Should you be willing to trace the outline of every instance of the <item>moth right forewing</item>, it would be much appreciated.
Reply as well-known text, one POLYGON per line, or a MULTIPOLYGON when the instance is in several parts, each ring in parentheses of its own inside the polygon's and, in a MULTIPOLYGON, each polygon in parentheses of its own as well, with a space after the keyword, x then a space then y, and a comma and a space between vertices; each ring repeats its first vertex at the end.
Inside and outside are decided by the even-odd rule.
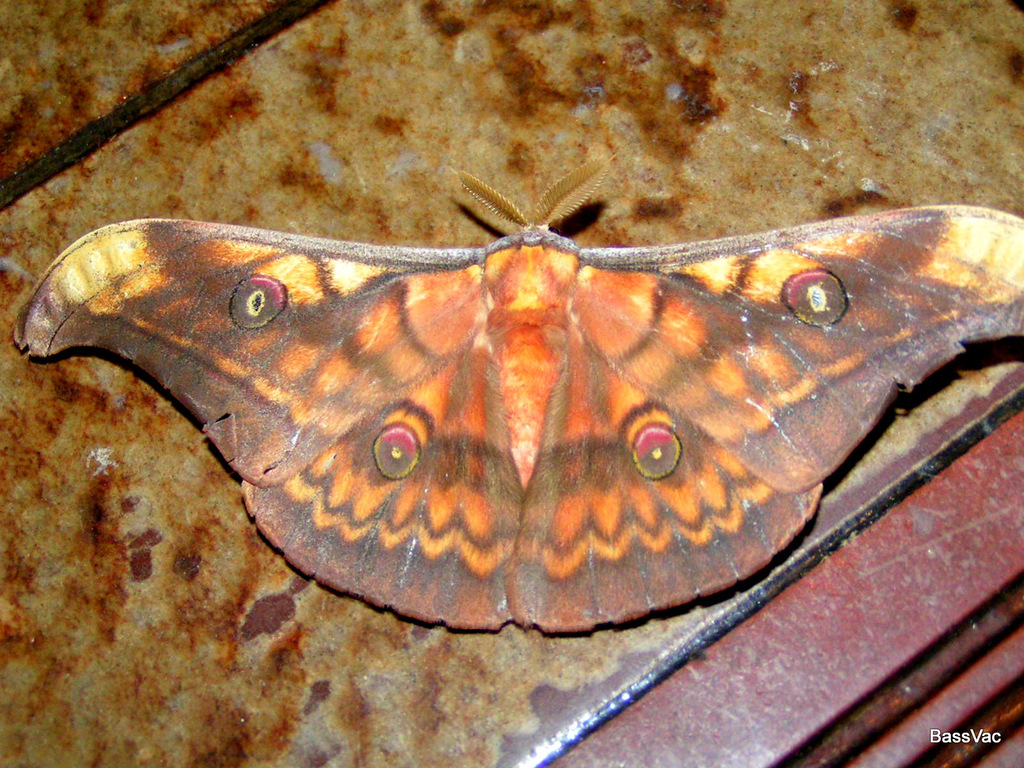
MULTIPOLYGON (((911 210, 844 219, 772 233, 711 242, 711 258, 688 246, 684 258, 668 249, 659 268, 648 258, 653 274, 663 273, 659 315, 647 340, 619 362, 626 374, 666 392, 669 401, 710 436, 734 452, 760 476, 782 490, 796 492, 818 484, 871 428, 896 392, 896 384, 912 385, 960 351, 964 342, 1020 332, 1024 221, 1002 214, 966 207, 911 210)), ((618 263, 620 258, 598 253, 596 263, 618 263)))

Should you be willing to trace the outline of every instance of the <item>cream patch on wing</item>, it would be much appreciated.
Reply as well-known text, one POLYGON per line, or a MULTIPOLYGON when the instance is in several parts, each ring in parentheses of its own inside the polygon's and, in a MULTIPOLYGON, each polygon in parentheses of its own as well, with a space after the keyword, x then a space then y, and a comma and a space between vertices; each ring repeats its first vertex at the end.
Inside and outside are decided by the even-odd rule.
POLYGON ((853 231, 839 233, 828 236, 802 241, 792 246, 802 253, 818 256, 832 256, 853 253, 868 253, 881 238, 879 233, 871 231, 853 231))
MULTIPOLYGON (((936 246, 934 256, 922 270, 922 274, 958 288, 978 288, 979 282, 975 267, 1020 289, 1024 287, 1024 222, 1011 216, 973 216, 954 213, 948 221, 944 236, 936 246)), ((991 289, 986 287, 986 299, 995 303, 1011 298, 1016 293, 1007 287, 999 294, 987 293, 991 289)))
POLYGON ((742 259, 738 256, 719 258, 687 266, 678 271, 695 279, 713 293, 720 295, 732 288, 741 267, 742 259))
POLYGON ((322 301, 324 294, 316 263, 307 257, 297 254, 288 254, 263 265, 257 269, 258 274, 270 276, 278 280, 286 286, 289 300, 299 304, 308 304, 322 301))
POLYGON ((220 263, 227 267, 237 266, 251 262, 264 261, 269 261, 284 253, 280 248, 246 240, 226 239, 213 239, 196 244, 204 259, 220 263))
MULTIPOLYGON (((50 277, 54 287, 68 303, 79 304, 91 299, 116 280, 151 264, 153 259, 147 248, 147 239, 144 233, 138 229, 124 229, 117 225, 95 231, 78 240, 61 255, 50 277)), ((109 301, 96 310, 101 312, 114 311, 121 302, 109 301)))
POLYGON ((366 283, 388 271, 382 267, 339 259, 334 259, 328 263, 327 268, 329 281, 332 289, 343 297, 361 289, 366 283))
POLYGON ((779 301, 785 281, 793 275, 821 266, 820 264, 795 251, 780 249, 773 249, 762 254, 754 260, 747 275, 746 285, 743 294, 754 301, 771 304, 779 301))

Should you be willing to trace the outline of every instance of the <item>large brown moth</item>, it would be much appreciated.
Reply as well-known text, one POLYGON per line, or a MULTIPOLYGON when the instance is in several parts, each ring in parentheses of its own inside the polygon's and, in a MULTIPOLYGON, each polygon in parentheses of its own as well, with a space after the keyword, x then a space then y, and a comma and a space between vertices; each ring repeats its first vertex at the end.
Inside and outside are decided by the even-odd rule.
POLYGON ((600 173, 588 165, 554 186, 530 219, 482 183, 465 176, 469 191, 523 228, 485 248, 436 249, 363 245, 218 224, 168 220, 138 220, 104 227, 77 240, 47 270, 16 328, 16 343, 39 357, 80 345, 109 349, 149 371, 204 424, 204 431, 242 478, 246 506, 267 538, 297 568, 327 585, 410 617, 460 628, 495 628, 509 622, 568 632, 629 620, 721 590, 758 571, 792 540, 813 513, 825 479, 875 424, 900 385, 910 387, 962 350, 962 343, 1021 333, 1024 322, 1024 221, 1004 213, 962 206, 918 208, 846 218, 749 236, 657 247, 581 248, 545 226, 582 204, 600 173))

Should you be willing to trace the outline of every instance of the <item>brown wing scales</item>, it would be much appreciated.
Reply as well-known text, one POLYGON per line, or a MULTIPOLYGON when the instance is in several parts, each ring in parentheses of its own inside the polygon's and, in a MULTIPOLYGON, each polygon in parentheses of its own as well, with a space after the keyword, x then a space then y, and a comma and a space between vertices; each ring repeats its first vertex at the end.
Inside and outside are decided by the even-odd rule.
POLYGON ((300 569, 326 584, 412 617, 468 628, 495 628, 510 620, 554 631, 583 630, 644 615, 729 586, 762 568, 797 534, 815 508, 823 480, 873 425, 900 383, 911 386, 971 341, 1019 333, 1024 312, 1024 221, 995 212, 955 207, 877 214, 753 236, 654 249, 579 250, 569 241, 530 230, 483 251, 387 248, 324 241, 219 225, 163 221, 130 222, 98 230, 79 241, 51 266, 16 329, 17 342, 40 356, 81 344, 108 348, 149 370, 205 424, 205 431, 242 476, 246 504, 264 534, 300 569))

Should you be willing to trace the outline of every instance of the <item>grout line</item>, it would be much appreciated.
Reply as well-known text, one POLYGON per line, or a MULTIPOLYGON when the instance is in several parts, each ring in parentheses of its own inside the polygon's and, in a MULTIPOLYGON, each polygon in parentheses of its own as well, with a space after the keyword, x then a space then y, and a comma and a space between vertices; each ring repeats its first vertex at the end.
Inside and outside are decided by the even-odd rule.
POLYGON ((115 109, 88 124, 46 153, 0 181, 0 211, 28 192, 83 159, 141 119, 153 113, 211 74, 228 65, 254 47, 311 13, 329 0, 296 0, 281 5, 213 47, 202 52, 144 90, 129 97, 115 109))

